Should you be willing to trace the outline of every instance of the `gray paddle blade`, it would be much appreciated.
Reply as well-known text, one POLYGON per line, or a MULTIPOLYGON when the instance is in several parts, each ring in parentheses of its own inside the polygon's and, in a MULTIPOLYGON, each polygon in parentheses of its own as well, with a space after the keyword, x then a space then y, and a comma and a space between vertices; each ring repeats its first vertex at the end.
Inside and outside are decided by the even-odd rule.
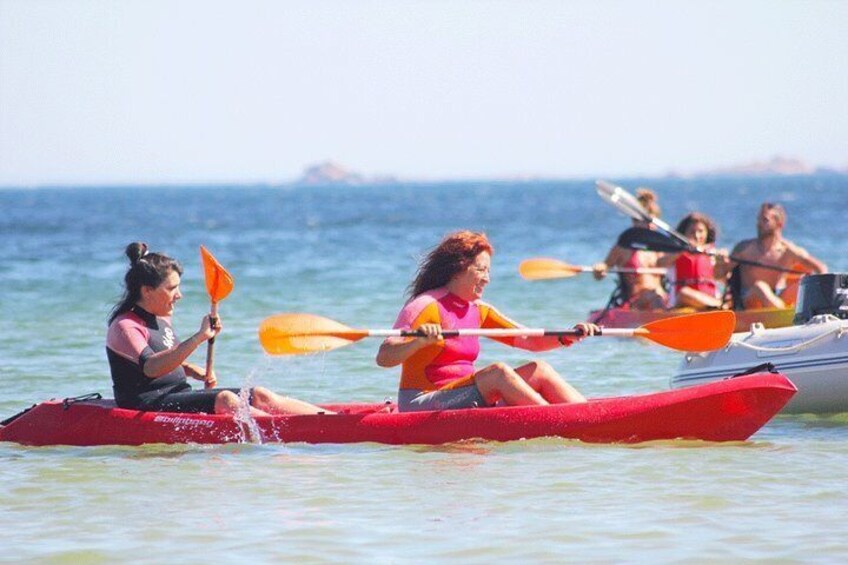
POLYGON ((596 181, 597 192, 604 200, 629 217, 637 221, 650 222, 652 218, 635 197, 620 187, 603 180, 596 181))

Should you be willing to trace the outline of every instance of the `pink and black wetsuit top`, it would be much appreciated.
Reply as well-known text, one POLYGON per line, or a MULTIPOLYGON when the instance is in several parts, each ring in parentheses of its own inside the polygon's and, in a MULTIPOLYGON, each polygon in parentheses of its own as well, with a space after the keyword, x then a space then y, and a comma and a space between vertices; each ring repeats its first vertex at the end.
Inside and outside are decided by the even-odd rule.
POLYGON ((155 405, 159 400, 172 393, 188 391, 192 389, 187 382, 185 372, 181 365, 169 373, 156 378, 147 377, 143 371, 144 364, 151 355, 172 348, 180 343, 174 331, 169 318, 157 317, 136 305, 130 310, 118 316, 109 326, 106 346, 113 384, 115 399, 118 406, 126 408, 143 409, 147 406, 155 405))

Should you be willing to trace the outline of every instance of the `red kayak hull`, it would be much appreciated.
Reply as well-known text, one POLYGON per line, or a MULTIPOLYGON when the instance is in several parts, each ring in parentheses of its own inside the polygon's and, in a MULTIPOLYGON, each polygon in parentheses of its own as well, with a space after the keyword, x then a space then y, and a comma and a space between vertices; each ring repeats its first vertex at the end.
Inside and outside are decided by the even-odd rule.
MULTIPOLYGON (((388 444, 439 444, 471 439, 506 441, 544 437, 558 437, 594 443, 633 443, 658 440, 686 439, 712 441, 742 441, 755 433, 785 405, 797 390, 784 375, 765 373, 728 379, 694 387, 648 394, 591 400, 582 404, 398 413, 393 404, 341 404, 324 406, 340 413, 302 416, 272 416, 255 418, 262 442, 350 443, 355 442, 376 442, 388 444)), ((229 416, 217 415, 146 412, 116 408, 112 400, 90 400, 67 404, 61 400, 51 400, 34 406, 0 428, 0 440, 34 446, 67 445, 75 446, 165 444, 183 443, 218 444, 255 440, 246 427, 229 416)))
MULTIPOLYGON (((611 328, 636 328, 657 320, 696 313, 693 308, 682 308, 667 310, 634 310, 626 308, 612 308, 608 310, 595 310, 590 312, 588 320, 601 326, 611 328)), ((763 308, 750 310, 734 311, 736 318, 736 324, 734 332, 748 332, 752 323, 760 323, 767 328, 773 328, 784 327, 792 325, 795 312, 793 308, 780 309, 774 308, 763 308)))

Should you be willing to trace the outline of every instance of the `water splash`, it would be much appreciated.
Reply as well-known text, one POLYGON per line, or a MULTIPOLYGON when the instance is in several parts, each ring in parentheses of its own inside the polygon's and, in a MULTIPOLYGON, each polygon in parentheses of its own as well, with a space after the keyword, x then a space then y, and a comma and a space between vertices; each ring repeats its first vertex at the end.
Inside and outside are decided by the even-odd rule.
POLYGON ((256 370, 254 369, 249 372, 245 378, 242 386, 239 391, 239 408, 234 416, 234 420, 239 424, 242 434, 240 441, 247 443, 258 444, 263 444, 263 439, 261 431, 256 421, 251 413, 250 398, 250 392, 253 387, 254 377, 256 370))

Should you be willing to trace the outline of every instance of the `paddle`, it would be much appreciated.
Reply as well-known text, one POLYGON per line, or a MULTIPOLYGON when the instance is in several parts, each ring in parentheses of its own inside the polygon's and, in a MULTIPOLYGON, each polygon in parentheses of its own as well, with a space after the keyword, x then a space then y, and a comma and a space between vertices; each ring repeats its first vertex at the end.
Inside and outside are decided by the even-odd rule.
MULTIPOLYGON (((351 328, 333 320, 312 314, 296 313, 283 313, 266 318, 261 324, 259 330, 259 339, 266 352, 273 355, 288 355, 305 354, 328 351, 349 345, 367 337, 389 337, 393 336, 418 337, 423 334, 416 330, 380 329, 376 330, 351 328)), ((725 346, 731 337, 735 324, 735 315, 732 311, 722 310, 667 318, 652 322, 635 329, 613 328, 602 328, 598 336, 627 337, 640 337, 672 349, 695 352, 715 350, 725 346)), ((574 329, 550 330, 531 328, 512 328, 508 329, 472 329, 442 330, 443 337, 472 336, 498 337, 537 336, 582 336, 581 331, 574 329)))
MULTIPOLYGON (((519 272, 524 279, 529 280, 542 280, 558 278, 569 278, 581 273, 592 272, 592 267, 572 265, 560 260, 549 258, 533 258, 522 261, 519 266, 519 272)), ((608 269, 608 272, 665 275, 668 269, 658 268, 636 268, 614 267, 608 269)))
POLYGON ((658 218, 650 215, 636 198, 621 187, 602 180, 596 181, 597 191, 601 197, 620 211, 635 220, 652 224, 666 233, 672 238, 686 245, 690 244, 686 237, 675 230, 668 224, 658 218))
MULTIPOLYGON (((234 282, 232 277, 206 248, 201 245, 200 249, 205 278, 206 287, 211 301, 210 319, 213 325, 217 324, 218 308, 218 303, 229 295, 233 288, 234 282)), ((211 375, 213 363, 215 338, 208 339, 206 367, 206 376, 211 375)), ((205 388, 211 388, 212 384, 207 380, 205 384, 205 388)))
POLYGON ((621 247, 632 249, 672 253, 679 253, 685 251, 699 253, 709 253, 705 251, 700 251, 690 244, 688 242, 685 244, 659 231, 648 228, 640 227, 631 227, 622 232, 619 236, 616 244, 621 247))
MULTIPOLYGON (((624 231, 618 238, 617 245, 630 249, 645 250, 674 253, 686 252, 711 255, 716 255, 713 249, 703 250, 696 247, 687 242, 685 244, 669 236, 658 231, 640 227, 631 227, 624 231)), ((796 274, 807 274, 803 271, 776 266, 742 258, 732 255, 728 258, 740 264, 750 265, 777 271, 796 274)))
MULTIPOLYGON (((661 230, 665 235, 656 231, 638 227, 627 230, 619 238, 619 245, 628 248, 677 253, 684 251, 701 254, 716 255, 715 250, 703 250, 692 246, 688 239, 663 221, 649 214, 635 197, 621 187, 600 179, 596 183, 598 193, 603 199, 634 220, 650 223, 661 230), (636 230, 629 237, 629 244, 621 244, 625 235, 630 230, 636 230)), ((751 260, 743 259, 732 255, 728 258, 738 263, 755 266, 772 270, 803 275, 807 272, 767 264, 751 260)))

